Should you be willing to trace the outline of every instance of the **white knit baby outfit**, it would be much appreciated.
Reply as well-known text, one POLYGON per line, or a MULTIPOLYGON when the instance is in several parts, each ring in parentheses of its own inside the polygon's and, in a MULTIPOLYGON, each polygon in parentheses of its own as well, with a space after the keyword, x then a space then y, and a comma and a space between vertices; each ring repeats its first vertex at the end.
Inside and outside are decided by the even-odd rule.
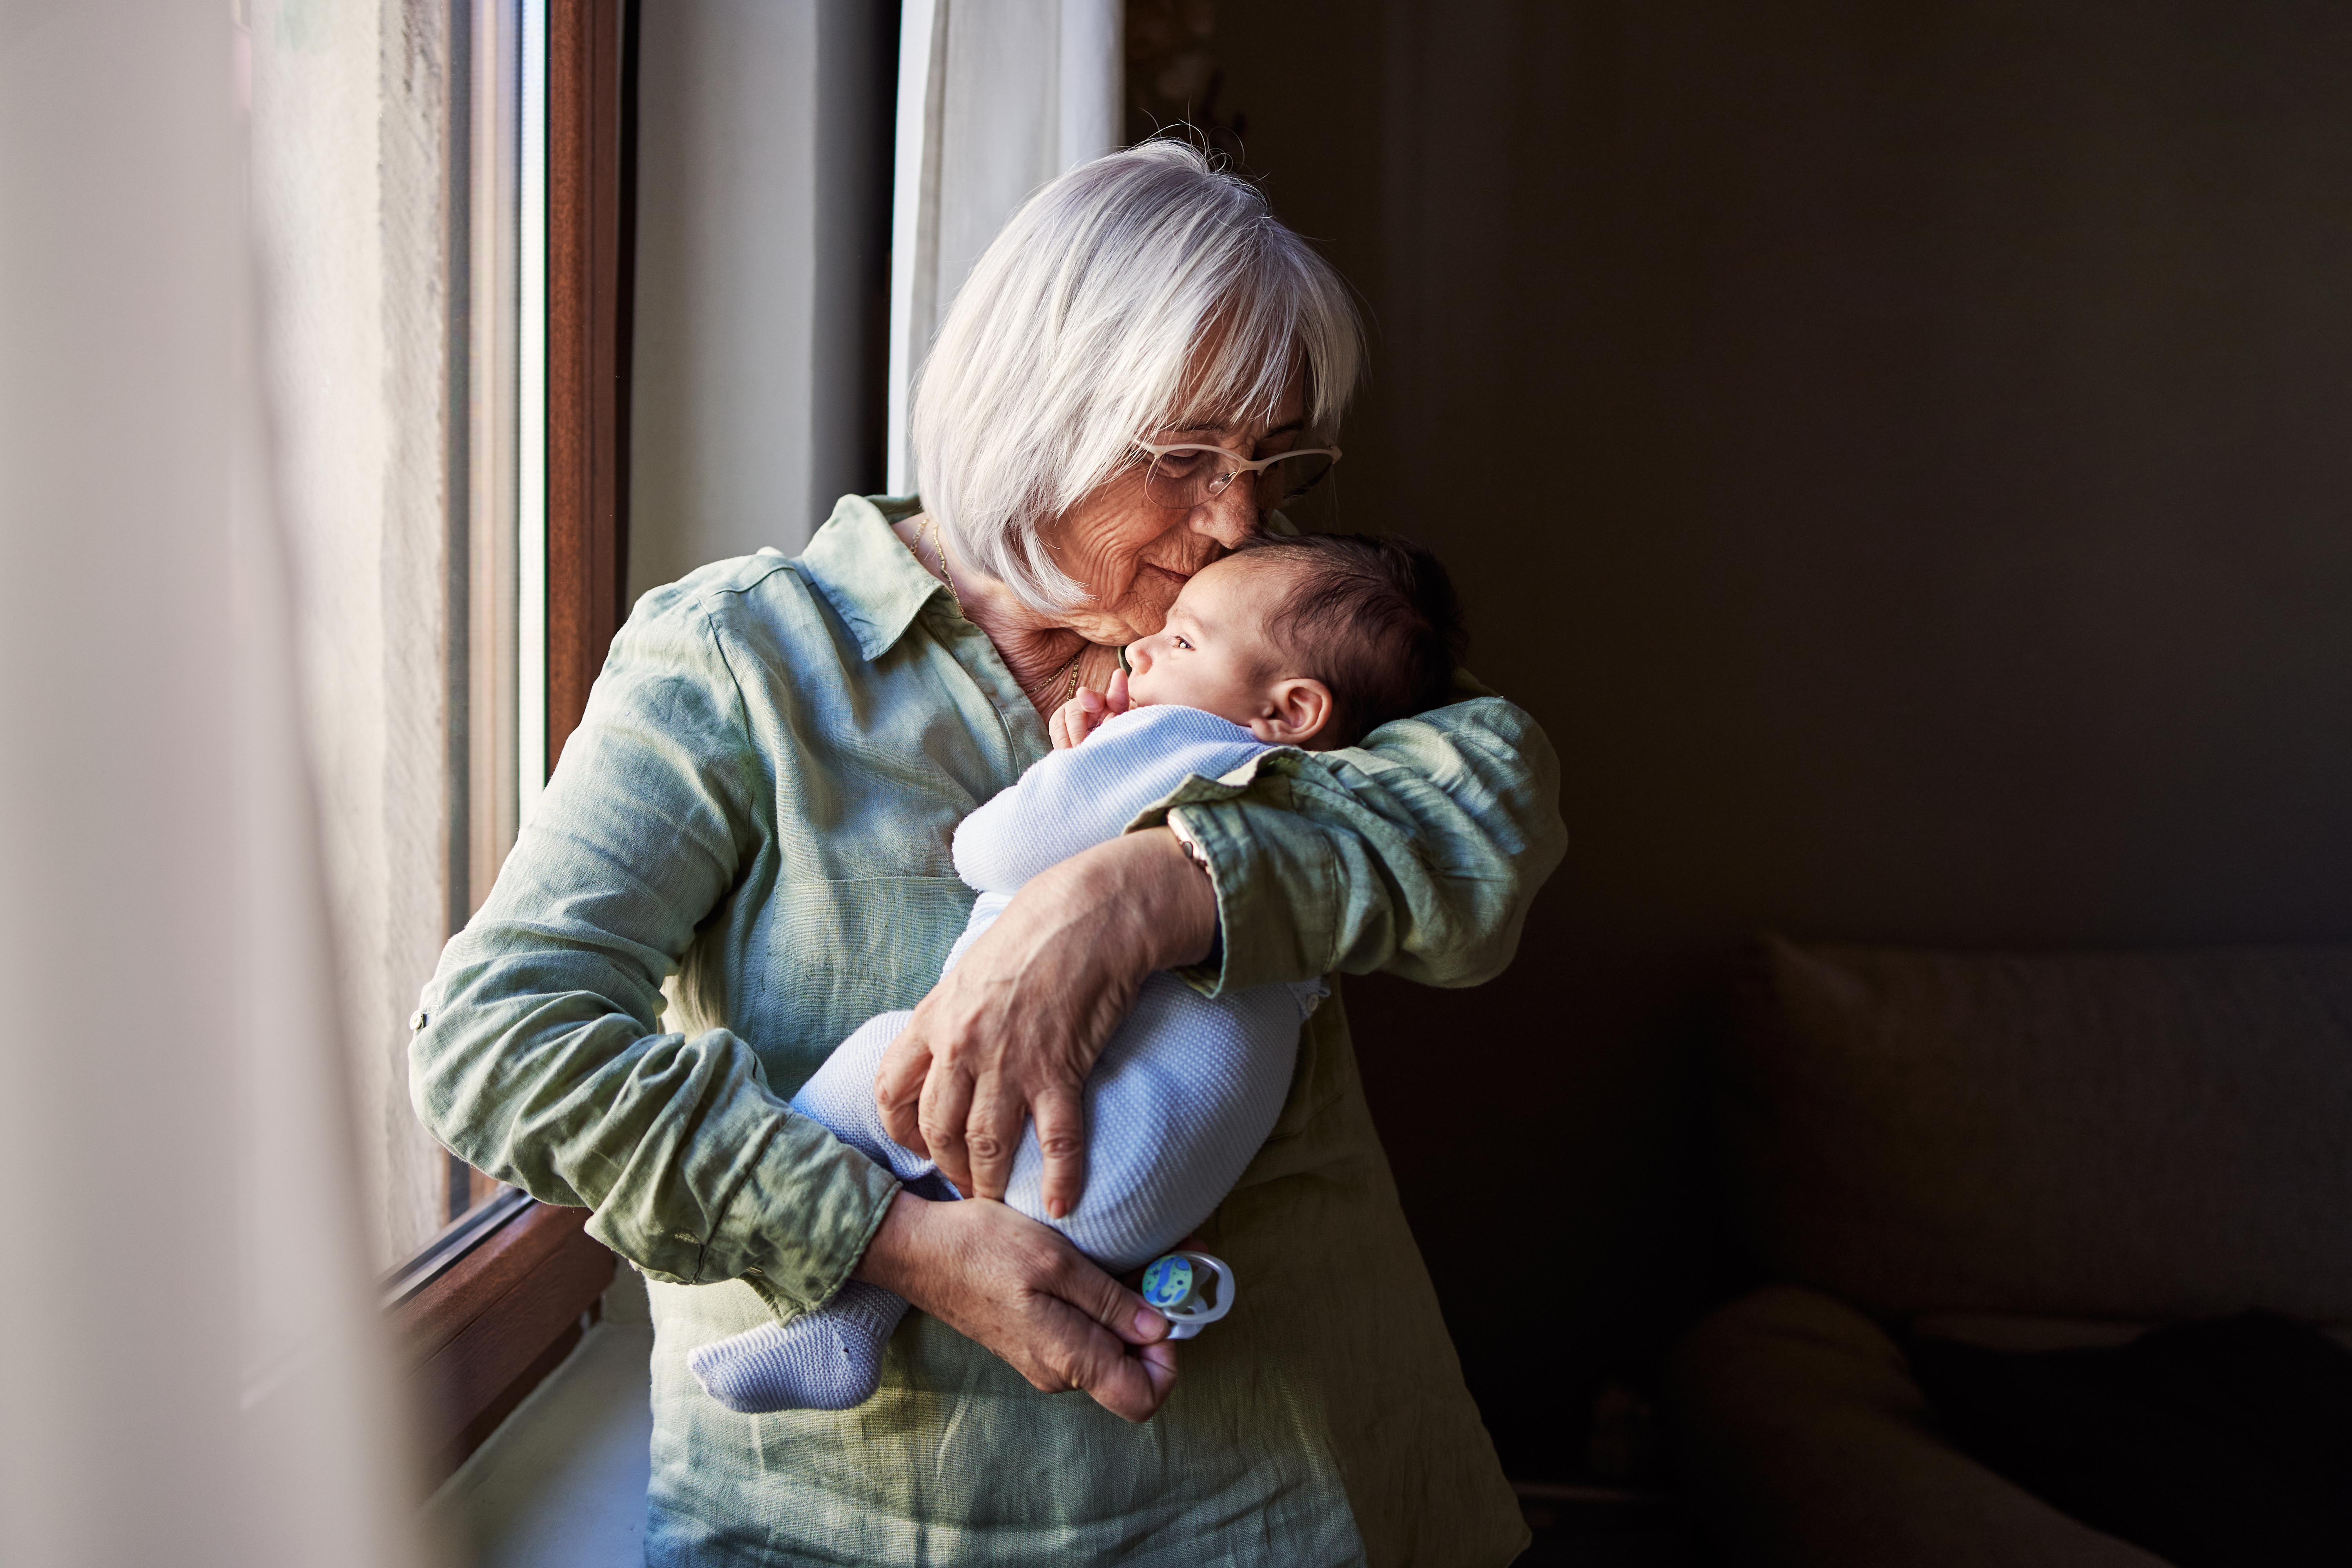
MULTIPOLYGON (((1326 992, 1320 982, 1258 986, 1210 1000, 1164 971, 1146 977, 1134 1009, 1108 1042, 1084 1089, 1088 1161, 1083 1196, 1066 1217, 1048 1219, 1041 1201, 1043 1158, 1033 1124, 1025 1130, 1003 1200, 1016 1211, 1051 1226, 1114 1273, 1136 1267, 1163 1252, 1209 1216, 1265 1141, 1288 1092, 1301 1023, 1326 992)), ((951 968, 1030 878, 1079 851, 1115 837, 1191 776, 1218 779, 1270 749, 1244 728, 1197 709, 1153 705, 1108 719, 1077 748, 1052 752, 962 822, 953 837, 954 868, 981 895, 941 973, 951 968)), ((877 1384, 882 1351, 908 1305, 892 1292, 852 1279, 824 1307, 782 1325, 768 1324, 691 1352, 688 1363, 707 1392, 731 1409, 750 1413, 800 1408, 846 1409, 865 1402, 877 1384)), ((882 1126, 873 1090, 882 1056, 912 1014, 897 1010, 868 1020, 834 1052, 791 1103, 890 1170, 916 1194, 943 1200, 958 1195, 931 1163, 894 1142, 882 1126)))

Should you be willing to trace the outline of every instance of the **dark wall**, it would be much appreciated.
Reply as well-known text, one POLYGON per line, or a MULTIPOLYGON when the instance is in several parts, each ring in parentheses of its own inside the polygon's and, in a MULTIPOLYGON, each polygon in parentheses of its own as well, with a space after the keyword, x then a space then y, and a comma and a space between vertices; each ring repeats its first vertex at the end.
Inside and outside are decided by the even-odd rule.
POLYGON ((1960 945, 2166 944, 2352 938, 2352 8, 2326 0, 1702 4, 1695 0, 1450 0, 1446 5, 1295 1, 1222 9, 1215 37, 1222 104, 1278 207, 1360 288, 1374 330, 1373 372, 1337 479, 1344 525, 1415 533, 1449 559, 1475 616, 1475 667, 1538 715, 1562 754, 1572 847, 1505 980, 1453 996, 1373 979, 1348 992, 1376 1110, 1473 1383, 1516 1469, 1559 1468, 1548 1447, 1597 1374, 1643 1362, 1738 1273, 1713 1215, 1692 1061, 1711 985, 1745 932, 1960 945))

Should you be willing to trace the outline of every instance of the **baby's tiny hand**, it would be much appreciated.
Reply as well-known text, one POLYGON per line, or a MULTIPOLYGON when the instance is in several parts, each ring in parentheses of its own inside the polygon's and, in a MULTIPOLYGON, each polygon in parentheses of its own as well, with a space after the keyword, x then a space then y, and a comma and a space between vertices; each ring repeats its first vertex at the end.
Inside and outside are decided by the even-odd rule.
POLYGON ((1055 749, 1070 749, 1081 743, 1109 714, 1105 699, 1091 689, 1082 688, 1055 712, 1049 726, 1055 749))
POLYGON ((1107 694, 1082 686, 1070 700, 1055 711, 1048 726, 1055 749, 1069 749, 1080 743, 1107 719, 1130 710, 1127 671, 1121 669, 1113 671, 1107 694))

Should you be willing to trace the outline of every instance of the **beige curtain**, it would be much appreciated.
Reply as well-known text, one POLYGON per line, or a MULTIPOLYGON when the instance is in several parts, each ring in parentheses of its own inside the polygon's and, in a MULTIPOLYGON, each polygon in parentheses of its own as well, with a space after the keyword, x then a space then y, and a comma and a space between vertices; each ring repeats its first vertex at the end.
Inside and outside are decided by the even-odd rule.
POLYGON ((0 19, 0 983, 9 1002, 0 1104, 0 1190, 9 1194, 9 1281, 0 1297, 0 1557, 13 1568, 231 1564, 243 1568, 415 1564, 401 1428, 362 1246, 321 879, 293 683, 295 647, 252 329, 230 8, 141 0, 12 6, 0 19))
POLYGON ((1124 7, 1118 0, 903 0, 893 226, 888 485, 895 494, 919 488, 906 445, 907 414, 914 376, 954 294, 986 246, 1024 198, 1061 173, 1122 142, 1120 103, 1124 7))

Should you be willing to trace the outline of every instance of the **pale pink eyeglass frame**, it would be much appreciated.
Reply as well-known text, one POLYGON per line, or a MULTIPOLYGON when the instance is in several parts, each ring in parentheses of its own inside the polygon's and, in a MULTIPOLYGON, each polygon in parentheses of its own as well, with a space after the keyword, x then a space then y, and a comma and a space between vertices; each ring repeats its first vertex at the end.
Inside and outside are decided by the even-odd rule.
MULTIPOLYGON (((1229 462, 1233 467, 1206 485, 1206 496, 1211 499, 1221 496, 1242 473, 1260 474, 1284 461, 1298 458, 1327 456, 1335 466, 1344 455, 1339 447, 1297 449, 1255 461, 1216 447, 1194 443, 1159 445, 1139 441, 1133 443, 1138 450, 1150 454, 1154 467, 1159 459, 1175 453, 1194 453, 1211 455, 1229 462)), ((1147 485, 1150 473, 1147 468, 1147 485)))

